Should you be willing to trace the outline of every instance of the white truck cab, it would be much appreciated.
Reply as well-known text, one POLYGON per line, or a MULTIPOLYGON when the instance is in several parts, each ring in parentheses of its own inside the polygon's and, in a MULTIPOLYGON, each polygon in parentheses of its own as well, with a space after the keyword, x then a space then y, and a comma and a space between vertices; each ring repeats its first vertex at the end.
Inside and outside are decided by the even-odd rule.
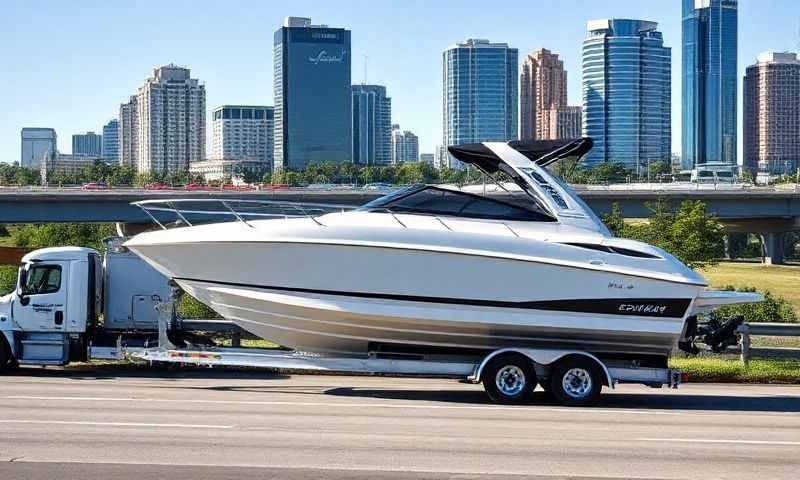
POLYGON ((110 239, 106 243, 107 251, 104 262, 96 249, 73 247, 45 248, 31 252, 22 258, 15 292, 0 298, 0 369, 9 363, 48 365, 62 365, 70 362, 87 360, 89 344, 110 333, 131 332, 154 332, 157 328, 158 314, 154 307, 172 295, 168 280, 136 256, 120 246, 121 242, 110 239), (102 325, 98 322, 102 313, 104 317, 102 325))
POLYGON ((0 327, 12 358, 20 363, 61 364, 86 357, 86 333, 95 328, 102 301, 102 266, 99 253, 94 249, 74 247, 60 247, 36 250, 23 257, 15 292, 0 299, 0 327))

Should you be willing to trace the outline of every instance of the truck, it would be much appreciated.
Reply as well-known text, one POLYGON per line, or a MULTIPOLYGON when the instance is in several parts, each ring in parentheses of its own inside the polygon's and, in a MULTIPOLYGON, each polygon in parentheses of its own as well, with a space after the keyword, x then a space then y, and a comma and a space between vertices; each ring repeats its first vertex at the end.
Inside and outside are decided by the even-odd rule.
POLYGON ((521 387, 529 387, 520 375, 503 375, 494 365, 497 359, 520 358, 520 365, 534 365, 536 376, 545 377, 558 365, 572 362, 596 373, 589 382, 584 378, 581 385, 555 384, 559 391, 550 393, 563 405, 587 405, 597 402, 602 385, 612 388, 618 383, 637 383, 659 388, 665 385, 674 388, 688 379, 682 371, 633 361, 622 364, 605 362, 589 352, 539 348, 505 348, 477 358, 439 360, 410 356, 395 356, 374 352, 364 358, 342 357, 281 349, 240 348, 238 338, 249 335, 233 323, 222 320, 185 320, 176 315, 174 305, 180 291, 171 281, 124 247, 122 237, 105 240, 105 255, 91 248, 60 247, 35 250, 22 258, 15 291, 0 298, 0 370, 22 365, 65 365, 79 360, 133 358, 153 363, 210 366, 238 366, 299 371, 315 371, 448 377, 483 385, 492 400, 501 403, 515 403, 521 387), (220 347, 211 342, 189 342, 185 340, 200 331, 224 332, 234 335, 233 347, 220 347))
MULTIPOLYGON (((123 238, 112 237, 104 240, 105 254, 101 256, 97 250, 78 247, 59 247, 39 249, 26 254, 21 261, 15 291, 0 298, 0 370, 19 365, 60 365, 92 359, 122 359, 126 352, 147 347, 157 341, 160 312, 157 307, 179 293, 169 280, 141 259, 122 246, 123 238)), ((172 309, 168 325, 173 333, 189 334, 199 330, 229 332, 241 336, 241 331, 231 322, 204 320, 181 321, 172 309)))

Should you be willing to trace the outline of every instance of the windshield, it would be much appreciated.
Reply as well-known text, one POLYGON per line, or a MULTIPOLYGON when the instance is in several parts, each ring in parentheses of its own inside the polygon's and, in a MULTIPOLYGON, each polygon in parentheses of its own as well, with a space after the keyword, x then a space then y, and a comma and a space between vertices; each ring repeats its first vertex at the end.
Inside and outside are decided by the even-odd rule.
POLYGON ((372 210, 433 215, 440 215, 499 220, 520 221, 555 221, 549 215, 518 205, 470 193, 431 186, 413 186, 383 197, 365 205, 360 210, 372 210))

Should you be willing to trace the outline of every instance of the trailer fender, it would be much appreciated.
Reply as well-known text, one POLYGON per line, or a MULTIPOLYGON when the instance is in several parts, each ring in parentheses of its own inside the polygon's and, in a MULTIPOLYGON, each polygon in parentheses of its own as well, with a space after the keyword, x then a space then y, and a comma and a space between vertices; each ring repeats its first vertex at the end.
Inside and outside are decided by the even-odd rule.
POLYGON ((605 376, 606 385, 614 389, 614 382, 606 365, 595 356, 587 352, 572 350, 540 349, 519 348, 505 348, 494 351, 485 357, 477 366, 473 374, 467 380, 473 383, 480 383, 482 373, 485 367, 491 360, 499 355, 510 353, 516 353, 524 355, 536 364, 543 366, 548 366, 553 364, 562 358, 571 355, 576 355, 588 358, 597 364, 602 370, 605 376))

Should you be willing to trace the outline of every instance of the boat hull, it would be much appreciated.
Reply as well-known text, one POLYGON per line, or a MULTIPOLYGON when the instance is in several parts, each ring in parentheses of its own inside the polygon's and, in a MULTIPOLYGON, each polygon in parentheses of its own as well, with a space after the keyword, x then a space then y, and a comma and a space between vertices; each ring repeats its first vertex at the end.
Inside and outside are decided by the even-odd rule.
POLYGON ((215 242, 178 245, 139 245, 131 247, 163 272, 174 278, 188 293, 252 333, 285 346, 304 351, 364 355, 373 350, 406 346, 453 350, 489 350, 511 346, 522 347, 576 348, 597 353, 629 353, 667 355, 678 341, 690 304, 703 287, 628 275, 534 261, 410 248, 283 242, 215 242))

